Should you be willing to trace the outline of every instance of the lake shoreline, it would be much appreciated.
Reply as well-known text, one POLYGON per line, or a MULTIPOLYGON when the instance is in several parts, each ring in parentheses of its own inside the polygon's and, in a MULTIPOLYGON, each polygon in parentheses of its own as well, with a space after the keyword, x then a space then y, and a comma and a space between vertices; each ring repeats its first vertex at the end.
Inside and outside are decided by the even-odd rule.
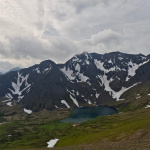
POLYGON ((72 110, 71 115, 70 115, 66 118, 59 121, 59 122, 66 123, 81 123, 95 118, 101 116, 107 116, 115 114, 119 114, 117 113, 119 112, 117 108, 106 106, 99 106, 89 107, 85 106, 87 107, 83 107, 77 108, 72 110))

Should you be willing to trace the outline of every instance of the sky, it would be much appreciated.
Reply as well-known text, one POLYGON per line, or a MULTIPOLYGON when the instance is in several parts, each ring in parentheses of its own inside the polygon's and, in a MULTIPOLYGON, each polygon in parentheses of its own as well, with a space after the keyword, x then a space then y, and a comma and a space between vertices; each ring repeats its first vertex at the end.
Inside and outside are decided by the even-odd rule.
POLYGON ((0 71, 5 71, 17 66, 22 68, 37 64, 44 60, 48 59, 52 60, 56 63, 64 63, 74 55, 85 51, 89 52, 94 52, 102 54, 115 51, 120 51, 120 52, 136 54, 141 53, 146 55, 150 53, 150 0, 79 0, 29 0, 0 0, 0 71))

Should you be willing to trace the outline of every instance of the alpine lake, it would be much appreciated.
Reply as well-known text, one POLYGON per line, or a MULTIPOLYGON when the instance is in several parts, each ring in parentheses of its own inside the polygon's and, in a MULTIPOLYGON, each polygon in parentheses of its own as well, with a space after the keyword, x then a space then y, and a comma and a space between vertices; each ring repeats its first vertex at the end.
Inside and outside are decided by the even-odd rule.
POLYGON ((78 108, 73 110, 71 115, 69 117, 62 120, 59 122, 66 123, 81 123, 95 118, 99 116, 107 116, 115 114, 118 114, 118 109, 106 106, 97 106, 95 107, 84 107, 78 108))

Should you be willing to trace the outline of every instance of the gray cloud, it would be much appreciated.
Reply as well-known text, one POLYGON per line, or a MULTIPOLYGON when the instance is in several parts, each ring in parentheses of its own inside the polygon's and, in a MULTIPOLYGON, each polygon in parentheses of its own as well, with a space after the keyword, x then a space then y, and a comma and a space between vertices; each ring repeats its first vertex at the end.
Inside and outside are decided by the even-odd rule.
POLYGON ((114 0, 81 0, 83 1, 73 0, 69 1, 65 0, 58 1, 54 0, 30 0, 30 2, 26 1, 10 0, 1 0, 0 5, 1 14, 0 17, 0 67, 8 68, 9 69, 16 66, 27 67, 46 59, 51 59, 57 63, 64 62, 76 53, 79 53, 83 51, 103 53, 113 51, 119 51, 129 53, 140 53, 149 54, 150 41, 149 43, 150 35, 150 8, 150 1, 146 0, 114 0))
POLYGON ((13 68, 13 64, 9 63, 11 62, 6 61, 2 62, 0 60, 0 72, 6 72, 4 71, 11 69, 9 68, 13 68))

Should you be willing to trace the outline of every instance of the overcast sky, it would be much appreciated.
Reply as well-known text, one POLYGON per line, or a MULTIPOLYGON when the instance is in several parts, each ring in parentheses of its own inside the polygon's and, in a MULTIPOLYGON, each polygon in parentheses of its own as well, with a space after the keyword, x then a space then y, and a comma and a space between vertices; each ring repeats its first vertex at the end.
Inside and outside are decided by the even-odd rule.
POLYGON ((7 70, 16 66, 25 67, 38 63, 46 59, 50 59, 58 63, 62 63, 73 56, 74 54, 84 52, 82 51, 104 53, 115 51, 138 54, 136 53, 150 54, 150 0, 0 0, 0 70, 7 70))

